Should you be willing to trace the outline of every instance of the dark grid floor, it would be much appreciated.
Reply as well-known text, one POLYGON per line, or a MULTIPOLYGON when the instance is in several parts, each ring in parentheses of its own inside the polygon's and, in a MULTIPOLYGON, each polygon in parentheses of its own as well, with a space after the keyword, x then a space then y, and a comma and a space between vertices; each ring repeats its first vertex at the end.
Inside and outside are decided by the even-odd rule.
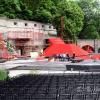
POLYGON ((3 82, 0 83, 0 100, 100 100, 100 74, 96 74, 98 75, 61 75, 63 76, 57 75, 29 75, 17 77, 13 79, 3 82))

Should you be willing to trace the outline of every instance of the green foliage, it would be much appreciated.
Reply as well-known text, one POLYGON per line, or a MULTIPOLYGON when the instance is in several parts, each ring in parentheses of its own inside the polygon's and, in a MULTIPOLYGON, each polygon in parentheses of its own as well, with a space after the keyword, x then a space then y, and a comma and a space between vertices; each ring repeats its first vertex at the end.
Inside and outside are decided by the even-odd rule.
POLYGON ((85 16, 84 21, 84 25, 82 30, 79 35, 79 38, 91 39, 95 39, 100 38, 100 3, 98 2, 96 1, 98 0, 80 0, 78 3, 81 8, 83 9, 85 16))
POLYGON ((58 30, 59 34, 61 31, 60 32, 61 28, 60 20, 61 16, 64 16, 64 33, 63 33, 65 38, 69 38, 68 37, 73 39, 77 38, 78 35, 81 30, 82 30, 83 24, 84 15, 81 9, 76 3, 72 1, 62 0, 62 1, 58 3, 57 8, 57 13, 54 17, 54 22, 53 20, 54 24, 58 30))
POLYGON ((13 18, 11 19, 15 18, 26 19, 31 19, 32 13, 31 11, 26 8, 28 7, 24 7, 26 6, 19 0, 1 0, 0 3, 0 14, 1 18, 3 16, 9 17, 7 18, 13 18))
POLYGON ((52 12, 53 2, 50 0, 41 0, 41 2, 40 2, 38 7, 34 9, 36 10, 33 11, 33 20, 34 20, 46 23, 51 23, 52 21, 52 14, 53 10, 52 12))
POLYGON ((11 52, 11 54, 15 52, 14 51, 13 47, 9 41, 7 41, 6 44, 7 48, 10 54, 11 52))
POLYGON ((96 31, 96 27, 94 25, 88 25, 85 29, 84 32, 81 33, 81 37, 86 39, 99 39, 99 35, 98 32, 96 31), (84 32, 86 32, 84 33, 84 32))
POLYGON ((40 9, 42 10, 37 10, 32 14, 34 14, 33 19, 37 21, 48 23, 50 23, 52 19, 52 15, 51 14, 48 10, 44 9, 40 9))
POLYGON ((5 80, 8 76, 8 74, 6 70, 2 69, 0 69, 0 80, 5 80))
POLYGON ((36 10, 39 6, 42 0, 22 0, 23 3, 31 10, 36 10))

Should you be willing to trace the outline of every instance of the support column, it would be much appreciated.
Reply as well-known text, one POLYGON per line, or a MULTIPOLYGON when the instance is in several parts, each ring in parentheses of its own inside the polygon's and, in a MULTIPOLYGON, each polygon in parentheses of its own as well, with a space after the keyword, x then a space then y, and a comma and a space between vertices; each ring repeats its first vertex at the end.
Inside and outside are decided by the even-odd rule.
POLYGON ((98 40, 96 39, 94 39, 94 47, 95 53, 98 53, 98 40))

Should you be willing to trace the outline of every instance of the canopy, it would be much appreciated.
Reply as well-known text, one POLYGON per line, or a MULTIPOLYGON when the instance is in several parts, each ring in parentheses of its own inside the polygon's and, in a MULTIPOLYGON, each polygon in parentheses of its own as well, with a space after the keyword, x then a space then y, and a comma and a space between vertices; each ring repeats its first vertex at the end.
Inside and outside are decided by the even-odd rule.
POLYGON ((67 47, 66 51, 68 54, 73 55, 74 52, 76 54, 74 55, 78 57, 81 56, 85 56, 89 54, 88 52, 82 49, 78 46, 74 44, 66 44, 66 49, 67 47))
POLYGON ((65 44, 64 41, 60 38, 50 38, 49 41, 50 44, 65 44))
POLYGON ((52 55, 59 54, 66 53, 66 49, 67 49, 65 44, 53 44, 51 45, 44 50, 43 52, 43 56, 49 57, 50 56, 54 56, 52 55))
POLYGON ((93 54, 91 58, 97 60, 97 59, 100 60, 100 54, 93 54))
POLYGON ((78 46, 74 44, 53 44, 51 45, 47 48, 44 50, 43 55, 47 57, 52 56, 55 54, 64 54, 62 53, 69 54, 71 56, 72 56, 74 52, 76 54, 74 55, 78 57, 81 56, 85 56, 89 54, 89 53, 82 49, 78 46))

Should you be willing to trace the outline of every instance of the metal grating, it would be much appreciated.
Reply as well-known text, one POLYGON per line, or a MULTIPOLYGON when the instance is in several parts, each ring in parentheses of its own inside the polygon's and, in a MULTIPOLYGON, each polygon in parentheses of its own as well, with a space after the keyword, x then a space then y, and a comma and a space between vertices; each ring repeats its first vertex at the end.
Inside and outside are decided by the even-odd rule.
POLYGON ((94 74, 96 75, 90 74, 86 74, 84 75, 26 75, 10 79, 3 82, 0 82, 0 100, 100 100, 100 74, 94 74))

